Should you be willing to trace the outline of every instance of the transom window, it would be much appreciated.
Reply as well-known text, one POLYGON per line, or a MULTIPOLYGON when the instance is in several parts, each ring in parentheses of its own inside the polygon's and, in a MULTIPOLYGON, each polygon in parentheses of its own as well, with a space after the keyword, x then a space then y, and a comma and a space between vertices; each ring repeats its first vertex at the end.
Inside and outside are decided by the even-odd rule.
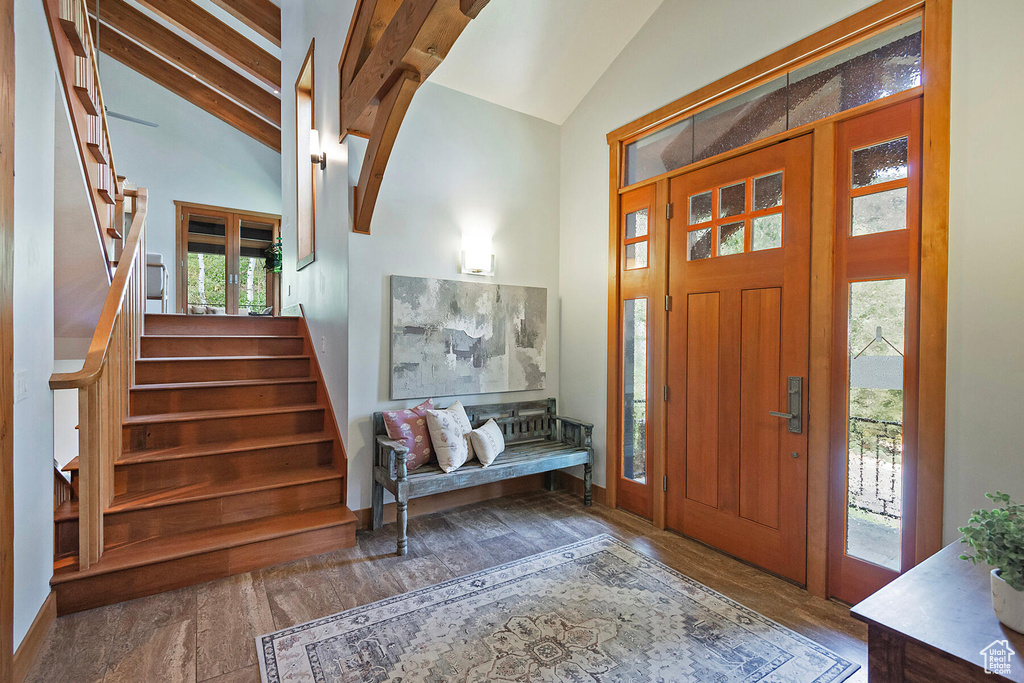
POLYGON ((692 261, 782 247, 784 199, 784 175, 782 170, 710 189, 690 196, 688 200, 688 258, 692 261))

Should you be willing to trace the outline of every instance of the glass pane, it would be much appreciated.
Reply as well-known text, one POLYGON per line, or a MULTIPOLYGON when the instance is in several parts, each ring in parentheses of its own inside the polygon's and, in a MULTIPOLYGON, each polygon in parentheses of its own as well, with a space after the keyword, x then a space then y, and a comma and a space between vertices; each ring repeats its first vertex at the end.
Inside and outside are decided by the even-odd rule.
POLYGON ((787 76, 783 75, 775 80, 729 99, 722 103, 695 115, 694 132, 694 160, 698 161, 786 130, 787 126, 787 76))
POLYGON ((690 164, 693 160, 693 141, 692 118, 688 118, 626 145, 625 173, 627 185, 642 181, 663 173, 690 164))
POLYGON ((920 85, 921 81, 921 20, 919 17, 789 73, 789 127, 793 128, 920 85))
POLYGON ((745 245, 744 222, 740 222, 720 226, 719 231, 719 243, 718 254, 721 256, 743 253, 745 245))
POLYGON ((648 210, 647 208, 626 214, 626 239, 631 239, 648 235, 648 210))
POLYGON ((766 215, 752 219, 752 250, 754 251, 782 247, 782 213, 766 215))
POLYGON ((900 555, 902 518, 902 451, 904 348, 906 282, 902 279, 851 283, 849 318, 849 399, 847 519, 846 553, 850 555, 898 571, 901 567, 900 555))
POLYGON ((623 324, 624 332, 623 395, 623 456, 622 469, 623 477, 643 483, 646 475, 647 395, 647 299, 634 299, 625 301, 623 324))
POLYGON ((692 225, 710 221, 712 217, 712 195, 711 190, 697 195, 694 195, 689 198, 689 224, 692 225))
POLYGON ((754 205, 752 209, 756 211, 776 207, 781 205, 783 200, 783 172, 778 172, 773 174, 754 179, 754 205))
POLYGON ((852 236, 873 234, 888 231, 906 229, 907 225, 907 188, 897 188, 892 190, 857 197, 853 197, 852 218, 852 236))
POLYGON ((719 189, 719 217, 721 218, 741 214, 745 212, 745 181, 719 189))
POLYGON ((264 266, 266 262, 265 257, 253 257, 241 256, 240 261, 239 294, 239 313, 245 315, 250 311, 262 312, 268 306, 267 299, 267 272, 264 266))
POLYGON ((643 241, 626 245, 626 262, 625 269, 628 270, 644 268, 648 267, 648 243, 643 241))
POLYGON ((888 181, 907 178, 908 168, 908 138, 904 137, 854 151, 852 155, 852 188, 859 188, 888 181))
POLYGON ((207 305, 217 307, 226 307, 226 288, 225 284, 226 266, 226 261, 221 244, 221 253, 198 252, 193 250, 194 247, 204 248, 216 246, 202 244, 196 245, 190 242, 188 257, 188 304, 193 305, 207 305))
POLYGON ((709 258, 711 255, 711 228, 705 228, 689 232, 689 260, 695 260, 709 258))

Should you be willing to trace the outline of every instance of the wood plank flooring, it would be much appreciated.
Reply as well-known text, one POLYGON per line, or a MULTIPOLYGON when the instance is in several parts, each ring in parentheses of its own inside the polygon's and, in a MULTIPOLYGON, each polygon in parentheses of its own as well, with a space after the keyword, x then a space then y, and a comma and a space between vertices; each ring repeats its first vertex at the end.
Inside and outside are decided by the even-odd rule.
POLYGON ((503 563, 606 532, 712 588, 862 665, 851 681, 866 682, 866 627, 850 617, 844 606, 813 597, 801 589, 673 533, 661 531, 627 513, 597 505, 586 509, 574 495, 538 491, 497 499, 409 520, 409 554, 402 558, 394 556, 394 524, 375 532, 358 532, 356 547, 149 597, 58 618, 26 680, 82 682, 161 681, 196 683, 248 683, 260 681, 253 638, 259 635, 503 563))

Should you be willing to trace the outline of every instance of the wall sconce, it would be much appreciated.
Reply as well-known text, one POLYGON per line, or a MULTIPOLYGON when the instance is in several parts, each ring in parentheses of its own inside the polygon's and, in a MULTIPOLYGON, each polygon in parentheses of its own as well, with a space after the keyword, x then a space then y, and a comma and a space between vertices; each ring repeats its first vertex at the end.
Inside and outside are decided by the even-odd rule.
POLYGON ((461 251, 461 273, 468 274, 486 276, 494 276, 495 272, 495 255, 479 249, 471 249, 461 251))
POLYGON ((325 170, 327 165, 327 160, 326 153, 321 150, 319 135, 317 129, 311 129, 309 145, 311 159, 311 163, 320 166, 321 170, 325 170))

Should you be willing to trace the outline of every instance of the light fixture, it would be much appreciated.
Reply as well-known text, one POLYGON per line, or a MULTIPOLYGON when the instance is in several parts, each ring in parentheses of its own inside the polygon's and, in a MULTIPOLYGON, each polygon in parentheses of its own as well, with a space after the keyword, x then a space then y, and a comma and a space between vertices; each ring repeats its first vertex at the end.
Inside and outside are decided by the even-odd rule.
POLYGON ((321 151, 320 140, 319 135, 316 129, 311 129, 310 134, 309 146, 311 159, 311 163, 319 165, 322 170, 326 169, 327 163, 327 157, 325 152, 321 151))
POLYGON ((478 246, 465 248, 461 253, 461 272, 467 274, 485 276, 493 276, 495 273, 495 255, 489 252, 489 249, 483 249, 478 246))

